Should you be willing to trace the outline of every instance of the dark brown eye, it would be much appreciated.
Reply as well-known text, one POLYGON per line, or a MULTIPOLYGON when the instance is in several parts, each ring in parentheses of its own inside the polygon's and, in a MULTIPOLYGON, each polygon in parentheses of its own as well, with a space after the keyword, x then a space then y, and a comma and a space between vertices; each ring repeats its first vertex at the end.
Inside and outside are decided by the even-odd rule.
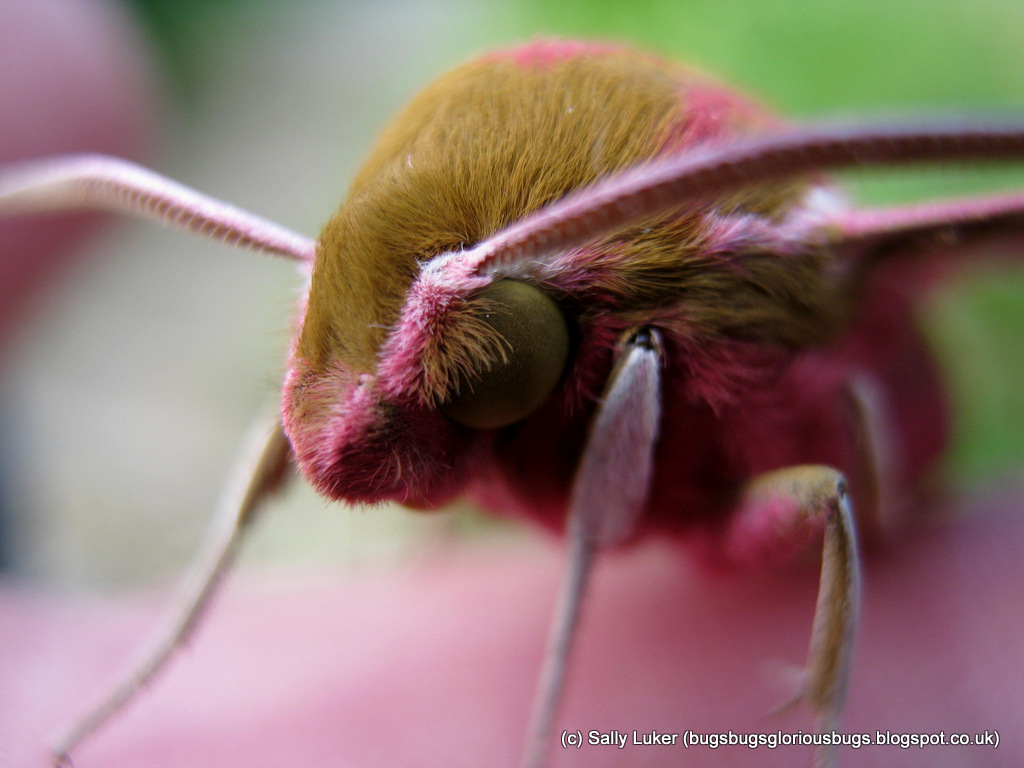
POLYGON ((493 308, 482 319, 502 337, 507 358, 494 362, 489 368, 482 366, 459 382, 458 390, 441 407, 442 412, 455 422, 468 427, 483 429, 501 427, 523 419, 538 408, 550 395, 561 378, 567 362, 569 350, 569 333, 565 319, 555 302, 534 286, 506 278, 489 286, 479 294, 493 308))

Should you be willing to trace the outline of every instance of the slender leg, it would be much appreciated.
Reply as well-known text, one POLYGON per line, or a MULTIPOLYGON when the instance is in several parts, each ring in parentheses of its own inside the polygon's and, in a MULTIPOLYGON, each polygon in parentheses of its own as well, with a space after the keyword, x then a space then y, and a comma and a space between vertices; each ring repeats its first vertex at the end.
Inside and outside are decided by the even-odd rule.
POLYGON ((83 740, 99 729, 160 671, 176 648, 185 641, 196 626, 215 591, 233 560, 246 528, 265 499, 281 486, 287 476, 290 447, 279 421, 262 418, 253 424, 220 500, 217 512, 208 532, 207 540, 183 580, 179 599, 133 660, 93 706, 53 741, 53 749, 58 765, 70 765, 69 753, 83 740))
POLYGON ((856 520, 858 531, 864 542, 883 542, 890 539, 897 524, 892 509, 897 500, 893 478, 897 473, 898 457, 886 448, 892 445, 891 425, 886 416, 886 410, 881 387, 872 375, 861 373, 852 378, 847 389, 847 399, 854 422, 854 432, 860 466, 856 520))
POLYGON ((623 542, 632 535, 646 501, 660 419, 660 339, 656 331, 641 328, 624 336, 619 361, 611 376, 595 418, 574 482, 567 525, 569 557, 558 605, 551 626, 544 663, 538 685, 521 766, 525 768, 541 768, 546 762, 573 638, 597 549, 623 542))
MULTIPOLYGON (((787 468, 764 474, 752 481, 745 490, 739 511, 726 537, 726 551, 736 560, 761 560, 796 555, 813 539, 823 534, 822 570, 804 678, 796 698, 806 701, 815 714, 819 730, 825 733, 836 726, 845 700, 858 612, 861 580, 854 523, 845 480, 838 471, 826 466, 808 465, 787 468)), ((815 766, 835 766, 835 755, 833 747, 819 747, 815 755, 815 766)))

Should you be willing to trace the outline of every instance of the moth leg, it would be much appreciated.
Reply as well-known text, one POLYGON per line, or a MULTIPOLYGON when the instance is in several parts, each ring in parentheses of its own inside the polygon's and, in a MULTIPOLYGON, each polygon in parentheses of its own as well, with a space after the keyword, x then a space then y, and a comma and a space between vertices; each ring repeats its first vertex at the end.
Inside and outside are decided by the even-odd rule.
POLYGON ((660 383, 661 343, 659 334, 654 329, 642 328, 627 332, 620 343, 619 356, 593 420, 589 437, 581 456, 572 489, 567 524, 569 555, 564 579, 550 631, 521 765, 525 768, 538 768, 546 762, 574 633, 597 550, 622 542, 632 535, 647 498, 660 419, 660 383))
MULTIPOLYGON (((781 469, 757 477, 744 489, 739 512, 726 537, 727 552, 736 560, 753 560, 794 556, 822 533, 824 539, 820 583, 804 675, 796 698, 806 701, 815 714, 819 731, 824 732, 836 727, 846 696, 859 603, 861 578, 854 520, 846 483, 841 473, 827 466, 807 465, 781 469)), ((815 766, 835 765, 834 748, 822 746, 815 753, 815 766)))
POLYGON ((282 486, 286 478, 291 449, 278 419, 261 418, 252 425, 219 501, 217 511, 200 552, 181 582, 179 598, 135 657, 91 708, 53 741, 53 748, 58 765, 70 764, 69 753, 83 740, 99 729, 160 671, 176 648, 184 642, 195 628, 215 591, 233 561, 248 524, 267 497, 282 486))
POLYGON ((853 420, 859 470, 858 479, 858 501, 855 521, 860 535, 865 542, 883 542, 891 537, 897 525, 893 508, 896 497, 896 485, 893 480, 899 458, 887 449, 891 444, 891 424, 887 416, 881 387, 874 377, 866 373, 853 376, 846 388, 846 397, 853 420))

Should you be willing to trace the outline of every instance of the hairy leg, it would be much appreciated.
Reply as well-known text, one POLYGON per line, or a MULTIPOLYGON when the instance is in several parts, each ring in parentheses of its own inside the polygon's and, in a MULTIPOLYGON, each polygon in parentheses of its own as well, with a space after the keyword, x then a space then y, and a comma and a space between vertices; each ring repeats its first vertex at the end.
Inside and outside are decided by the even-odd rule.
MULTIPOLYGON (((785 562, 803 555, 815 541, 823 539, 821 577, 807 660, 801 685, 795 698, 805 700, 815 714, 819 730, 823 732, 836 727, 845 699, 860 598, 860 566, 853 515, 846 482, 841 473, 827 466, 803 465, 776 470, 755 478, 744 490, 738 513, 726 535, 725 552, 735 562, 785 562)), ((834 749, 820 746, 815 755, 815 766, 835 766, 834 749)))

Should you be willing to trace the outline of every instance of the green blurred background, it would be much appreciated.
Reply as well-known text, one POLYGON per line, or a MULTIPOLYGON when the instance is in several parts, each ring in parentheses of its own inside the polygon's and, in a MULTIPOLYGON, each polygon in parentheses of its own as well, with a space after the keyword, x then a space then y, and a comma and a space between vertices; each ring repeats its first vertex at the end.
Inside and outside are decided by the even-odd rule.
MULTIPOLYGON (((847 2, 732 2, 725 0, 631 3, 594 0, 347 2, 139 2, 132 4, 162 73, 165 117, 152 163, 165 174, 312 234, 340 199, 360 157, 386 118, 435 74, 487 48, 541 35, 619 39, 685 59, 734 83, 793 119, 920 114, 991 114, 1024 118, 1024 5, 1016 0, 859 0, 847 2)), ((24 421, 33 437, 26 449, 42 468, 29 472, 25 494, 33 518, 20 556, 23 569, 53 584, 109 584, 177 570, 193 548, 248 416, 273 392, 280 375, 297 281, 290 267, 127 222, 103 238, 89 269, 52 296, 34 328, 25 332, 14 396, 25 398, 24 421)), ((982 483, 1016 472, 1024 455, 1024 404, 1020 384, 1024 363, 1024 278, 1006 274, 972 277, 929 304, 926 317, 954 386, 960 420, 948 471, 961 482, 982 483)), ((301 489, 272 511, 248 554, 256 559, 375 562, 443 541, 463 522, 378 510, 347 514, 301 489)), ((970 173, 929 172, 849 180, 853 196, 877 203, 1024 185, 1024 175, 1011 169, 970 173)))

